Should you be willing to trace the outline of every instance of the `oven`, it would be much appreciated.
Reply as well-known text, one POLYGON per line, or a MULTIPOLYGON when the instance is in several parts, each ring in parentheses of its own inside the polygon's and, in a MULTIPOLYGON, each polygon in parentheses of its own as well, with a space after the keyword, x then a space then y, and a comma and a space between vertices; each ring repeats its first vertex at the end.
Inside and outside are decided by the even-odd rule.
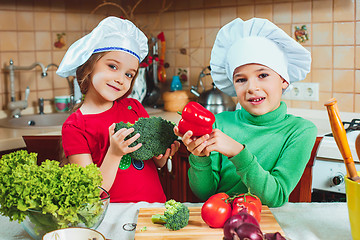
MULTIPOLYGON (((331 133, 325 135, 319 145, 317 154, 313 165, 312 182, 312 202, 346 202, 345 187, 346 168, 341 154, 331 133)), ((355 145, 355 141, 360 132, 360 119, 354 119, 349 122, 343 122, 351 152, 355 163, 356 169, 360 172, 360 165, 359 158, 356 152, 355 145)))

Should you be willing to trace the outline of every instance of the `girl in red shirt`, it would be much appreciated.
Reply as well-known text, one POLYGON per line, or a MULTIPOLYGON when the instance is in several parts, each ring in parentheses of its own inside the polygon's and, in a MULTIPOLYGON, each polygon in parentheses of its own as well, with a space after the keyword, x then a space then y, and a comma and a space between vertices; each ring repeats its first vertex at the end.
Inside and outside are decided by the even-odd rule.
POLYGON ((57 71, 61 77, 76 76, 79 85, 84 97, 82 104, 64 123, 62 129, 62 140, 65 155, 70 163, 74 163, 83 166, 94 163, 99 167, 103 177, 102 187, 110 193, 111 202, 136 202, 140 201, 155 202, 165 202, 166 198, 159 179, 157 169, 164 166, 168 158, 178 150, 180 143, 175 141, 166 152, 149 160, 141 161, 132 160, 127 154, 133 152, 141 147, 140 143, 133 147, 128 147, 139 137, 139 133, 125 141, 125 137, 129 135, 135 129, 121 129, 114 134, 115 123, 122 121, 134 123, 140 117, 150 117, 139 101, 126 97, 131 93, 140 63, 146 56, 148 52, 147 37, 133 24, 129 21, 114 17, 108 17, 102 21, 92 32, 72 44, 66 53, 57 71))

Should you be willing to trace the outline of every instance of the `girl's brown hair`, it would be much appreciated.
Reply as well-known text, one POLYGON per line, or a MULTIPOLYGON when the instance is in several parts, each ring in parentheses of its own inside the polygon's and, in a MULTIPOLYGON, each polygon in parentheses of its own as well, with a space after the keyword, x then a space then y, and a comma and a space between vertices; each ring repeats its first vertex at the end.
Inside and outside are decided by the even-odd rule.
MULTIPOLYGON (((108 53, 109 52, 98 52, 100 53, 95 53, 91 55, 89 59, 82 65, 77 68, 76 73, 76 79, 74 80, 77 80, 82 94, 85 95, 87 92, 91 83, 91 74, 94 70, 95 65, 102 57, 108 53)), ((62 166, 68 163, 70 163, 69 162, 65 155, 62 145, 62 138, 60 142, 61 156, 60 165, 62 166)), ((122 99, 128 97, 132 91, 136 77, 137 77, 139 70, 138 72, 138 68, 134 76, 129 89, 120 99, 122 99)), ((72 108, 72 112, 74 112, 78 109, 80 108, 83 103, 83 97, 81 101, 81 102, 77 104, 72 108)))

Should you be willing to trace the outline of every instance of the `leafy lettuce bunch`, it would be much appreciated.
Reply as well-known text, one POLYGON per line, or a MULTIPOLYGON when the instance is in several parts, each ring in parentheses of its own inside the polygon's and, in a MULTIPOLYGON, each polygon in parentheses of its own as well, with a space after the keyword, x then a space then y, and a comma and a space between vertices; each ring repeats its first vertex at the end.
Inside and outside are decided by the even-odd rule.
POLYGON ((29 153, 25 150, 20 150, 2 156, 0 160, 0 213, 5 216, 9 217, 11 221, 16 220, 21 223, 27 215, 33 223, 36 224, 39 229, 47 231, 70 226, 76 226, 81 223, 88 227, 92 227, 103 211, 100 199, 100 191, 99 187, 102 181, 102 177, 99 169, 94 163, 84 167, 74 164, 70 164, 60 167, 58 161, 52 160, 46 160, 39 167, 37 164, 37 153, 29 153))

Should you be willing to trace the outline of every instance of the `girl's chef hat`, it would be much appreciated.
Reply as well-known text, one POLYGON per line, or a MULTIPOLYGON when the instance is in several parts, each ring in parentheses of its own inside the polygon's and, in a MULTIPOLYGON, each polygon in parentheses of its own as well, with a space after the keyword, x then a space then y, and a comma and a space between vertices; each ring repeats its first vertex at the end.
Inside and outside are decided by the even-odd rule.
POLYGON ((93 53, 109 51, 123 51, 136 57, 140 62, 148 55, 148 40, 144 33, 136 27, 133 23, 128 20, 121 19, 116 17, 107 17, 99 23, 97 27, 93 29, 90 33, 86 35, 72 44, 67 51, 56 73, 61 77, 76 76, 76 69, 87 61, 93 53))
POLYGON ((216 86, 221 90, 231 96, 236 96, 235 89, 233 83, 233 73, 236 68, 243 65, 253 63, 260 64, 268 67, 276 72, 290 84, 304 79, 310 70, 311 64, 311 56, 310 52, 279 28, 267 19, 253 18, 246 21, 237 18, 221 28, 217 35, 211 54, 210 67, 211 65, 211 76, 216 86))

